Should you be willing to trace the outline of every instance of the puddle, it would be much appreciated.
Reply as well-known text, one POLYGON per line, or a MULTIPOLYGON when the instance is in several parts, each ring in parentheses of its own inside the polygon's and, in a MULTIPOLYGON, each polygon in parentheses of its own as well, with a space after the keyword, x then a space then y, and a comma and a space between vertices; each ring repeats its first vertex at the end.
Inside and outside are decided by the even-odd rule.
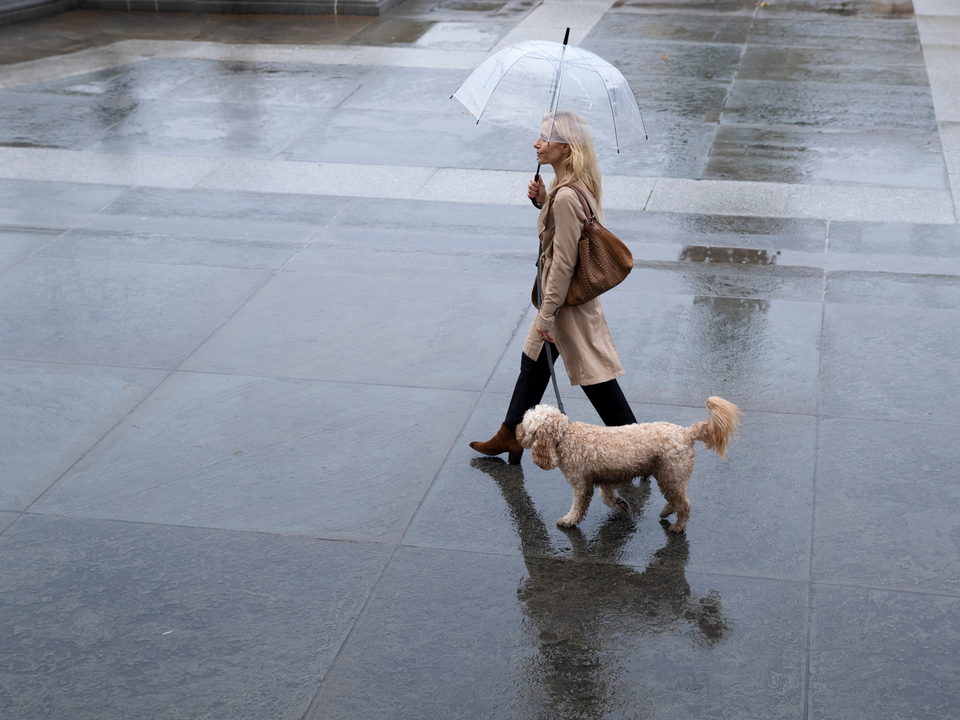
POLYGON ((704 263, 717 263, 737 265, 774 265, 781 251, 770 252, 772 251, 740 248, 701 246, 683 246, 678 258, 681 261, 704 263))

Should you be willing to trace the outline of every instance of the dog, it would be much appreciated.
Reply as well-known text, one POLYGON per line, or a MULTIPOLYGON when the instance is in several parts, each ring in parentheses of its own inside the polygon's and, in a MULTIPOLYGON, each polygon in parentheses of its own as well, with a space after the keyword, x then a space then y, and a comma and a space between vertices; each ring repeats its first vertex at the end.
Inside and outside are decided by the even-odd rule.
POLYGON ((569 421, 568 417, 552 406, 539 405, 527 411, 522 422, 516 429, 516 437, 523 447, 531 450, 533 462, 546 471, 558 466, 573 489, 573 503, 569 512, 557 521, 557 527, 573 527, 582 522, 592 498, 594 486, 599 486, 601 501, 609 507, 630 511, 629 504, 616 493, 616 488, 627 484, 637 477, 655 477, 660 490, 667 502, 660 514, 661 519, 676 513, 676 521, 666 529, 678 534, 685 531, 691 508, 687 490, 695 461, 695 441, 699 440, 725 459, 728 443, 735 437, 742 413, 737 406, 719 397, 709 397, 706 402, 708 417, 706 422, 697 422, 687 428, 664 422, 659 422, 613 427, 604 427, 569 421))

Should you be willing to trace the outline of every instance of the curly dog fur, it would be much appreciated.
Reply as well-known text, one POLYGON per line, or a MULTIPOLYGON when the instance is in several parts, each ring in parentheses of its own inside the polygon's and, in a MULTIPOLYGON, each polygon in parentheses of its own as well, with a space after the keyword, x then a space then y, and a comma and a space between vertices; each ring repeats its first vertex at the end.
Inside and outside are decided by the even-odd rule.
POLYGON ((706 402, 708 417, 706 422, 697 422, 687 428, 664 422, 649 423, 615 427, 604 427, 569 421, 568 417, 550 405, 539 405, 527 411, 516 431, 516 438, 524 448, 531 449, 533 461, 541 468, 550 470, 558 466, 572 487, 574 495, 571 510, 556 522, 559 527, 572 527, 582 522, 591 501, 594 486, 599 486, 601 501, 609 507, 629 510, 629 504, 617 495, 616 488, 627 484, 637 477, 654 476, 667 503, 659 515, 663 519, 676 512, 677 520, 667 529, 676 533, 685 532, 691 506, 686 494, 695 461, 695 441, 699 440, 724 459, 728 443, 735 437, 741 412, 735 405, 718 397, 709 397, 706 402))

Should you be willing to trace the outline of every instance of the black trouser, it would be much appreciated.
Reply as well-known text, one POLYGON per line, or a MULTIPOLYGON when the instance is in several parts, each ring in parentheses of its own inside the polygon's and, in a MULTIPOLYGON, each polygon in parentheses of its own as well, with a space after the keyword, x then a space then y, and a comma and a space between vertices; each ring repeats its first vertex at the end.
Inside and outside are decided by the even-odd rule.
MULTIPOLYGON (((546 350, 542 350, 537 361, 531 360, 526 354, 522 354, 520 372, 504 423, 508 428, 513 429, 522 421, 525 412, 540 402, 550 381, 550 372, 546 350)), ((616 379, 602 383, 580 386, 606 426, 628 425, 636 423, 636 419, 616 379)), ((551 354, 554 362, 559 355, 555 344, 550 343, 551 354)))

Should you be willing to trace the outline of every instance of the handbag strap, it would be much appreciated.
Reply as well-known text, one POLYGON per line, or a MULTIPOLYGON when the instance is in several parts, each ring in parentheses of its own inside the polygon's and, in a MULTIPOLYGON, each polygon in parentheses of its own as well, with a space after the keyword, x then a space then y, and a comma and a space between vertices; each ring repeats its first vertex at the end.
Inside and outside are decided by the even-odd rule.
POLYGON ((580 188, 573 184, 566 186, 574 190, 577 194, 588 220, 592 222, 598 222, 596 215, 591 208, 586 198, 584 193, 580 188))

